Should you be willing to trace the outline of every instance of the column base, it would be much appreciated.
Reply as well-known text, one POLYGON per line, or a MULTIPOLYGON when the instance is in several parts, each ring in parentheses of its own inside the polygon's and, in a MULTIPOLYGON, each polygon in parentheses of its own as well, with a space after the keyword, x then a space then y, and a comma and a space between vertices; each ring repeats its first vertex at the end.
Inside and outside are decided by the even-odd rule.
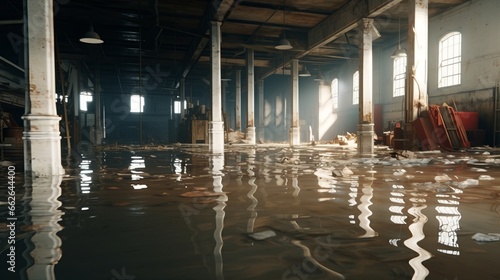
POLYGON ((220 154, 224 153, 224 122, 209 121, 209 148, 210 152, 216 154, 220 154))
POLYGON ((358 126, 357 147, 358 155, 365 157, 372 157, 374 154, 374 125, 375 124, 372 123, 368 124, 359 124, 358 126))
POLYGON ((289 133, 290 145, 292 146, 296 146, 300 145, 300 127, 291 127, 289 133))
POLYGON ((248 144, 255 145, 256 143, 256 128, 254 127, 247 127, 246 134, 246 139, 248 142, 248 144))
POLYGON ((37 177, 45 177, 65 174, 61 164, 61 146, 60 144, 61 138, 59 130, 59 122, 61 118, 58 116, 26 115, 21 117, 24 121, 24 130, 22 139, 24 143, 24 160, 25 172, 28 176, 37 177))

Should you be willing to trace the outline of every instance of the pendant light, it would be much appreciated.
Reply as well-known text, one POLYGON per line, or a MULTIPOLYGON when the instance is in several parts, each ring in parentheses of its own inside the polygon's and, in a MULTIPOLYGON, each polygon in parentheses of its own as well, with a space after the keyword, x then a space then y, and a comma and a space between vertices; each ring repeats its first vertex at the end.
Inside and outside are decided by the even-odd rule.
POLYGON ((92 22, 91 21, 90 27, 90 31, 86 32, 79 40, 84 43, 91 44, 102 44, 103 42, 103 41, 98 34, 94 31, 92 22))
POLYGON ((286 38, 285 33, 286 15, 286 10, 285 8, 286 0, 285 0, 283 6, 283 36, 279 41, 275 48, 279 50, 289 50, 293 48, 293 47, 290 43, 286 38))
POLYGON ((407 55, 405 50, 401 48, 400 33, 401 32, 400 25, 400 19, 399 17, 398 26, 398 48, 391 56, 391 58, 397 59, 396 58, 406 57, 407 55))

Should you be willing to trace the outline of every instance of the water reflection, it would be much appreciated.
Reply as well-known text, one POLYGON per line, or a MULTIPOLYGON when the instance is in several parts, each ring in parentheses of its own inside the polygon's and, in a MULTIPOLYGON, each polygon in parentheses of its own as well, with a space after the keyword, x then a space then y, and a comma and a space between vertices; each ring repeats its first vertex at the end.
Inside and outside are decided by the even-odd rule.
POLYGON ((92 161, 89 159, 82 159, 81 163, 79 164, 80 172, 80 189, 81 193, 85 194, 90 193, 90 186, 92 183, 92 179, 91 175, 93 172, 92 168, 91 170, 91 165, 92 161))
MULTIPOLYGON (((223 262, 222 251, 223 243, 222 233, 224 226, 224 221, 225 213, 224 209, 227 204, 228 198, 226 194, 222 194, 217 200, 217 205, 212 208, 215 212, 215 223, 216 227, 213 235, 216 243, 214 249, 215 271, 216 279, 224 279, 223 270, 223 262)), ((211 170, 213 181, 213 186, 214 192, 218 192, 222 193, 223 191, 222 179, 224 166, 224 155, 213 155, 211 158, 211 170)))
POLYGON ((50 280, 55 278, 54 268, 62 256, 61 248, 62 242, 57 233, 62 230, 62 226, 58 223, 61 219, 63 212, 57 209, 61 206, 61 202, 57 199, 61 196, 61 190, 60 186, 62 178, 59 175, 47 178, 33 178, 31 182, 27 179, 27 186, 31 186, 31 199, 29 203, 30 209, 29 216, 31 220, 31 225, 35 232, 31 239, 32 249, 30 254, 34 262, 32 266, 27 269, 27 273, 28 279, 45 279, 50 280))
POLYGON ((437 251, 445 254, 454 255, 460 255, 460 251, 456 249, 459 247, 458 242, 458 236, 457 231, 460 230, 460 223, 461 215, 458 208, 459 202, 459 197, 454 195, 442 194, 436 194, 437 201, 440 205, 435 208, 438 213, 439 214, 435 216, 439 223, 438 241, 439 243, 451 248, 446 249, 442 249, 438 248, 437 251))
POLYGON ((361 212, 358 217, 359 221, 359 226, 365 231, 365 235, 359 236, 362 238, 368 238, 377 236, 379 234, 375 230, 371 228, 370 223, 370 217, 372 216, 373 212, 369 209, 372 204, 371 200, 373 197, 373 190, 372 185, 374 180, 372 180, 368 183, 363 183, 362 193, 363 193, 360 199, 360 203, 358 206, 358 208, 361 212))
POLYGON ((427 223, 428 219, 422 212, 422 209, 425 209, 428 205, 424 204, 426 201, 423 197, 427 194, 412 192, 413 197, 409 200, 413 202, 413 206, 407 212, 414 217, 413 222, 409 227, 412 237, 404 241, 405 246, 416 252, 419 255, 409 261, 410 266, 414 269, 414 274, 412 279, 416 280, 421 279, 425 279, 429 273, 429 271, 423 264, 424 261, 429 259, 433 256, 429 252, 418 245, 418 242, 424 239, 425 237, 423 230, 425 223, 427 223))
POLYGON ((255 196, 254 196, 256 192, 258 187, 255 183, 256 178, 254 170, 255 166, 255 149, 251 149, 249 153, 247 158, 248 166, 247 170, 249 178, 248 183, 251 187, 248 193, 247 192, 247 197, 252 201, 251 205, 246 209, 250 212, 250 216, 247 225, 247 233, 253 233, 254 229, 255 221, 258 215, 255 209, 258 203, 258 201, 255 196))

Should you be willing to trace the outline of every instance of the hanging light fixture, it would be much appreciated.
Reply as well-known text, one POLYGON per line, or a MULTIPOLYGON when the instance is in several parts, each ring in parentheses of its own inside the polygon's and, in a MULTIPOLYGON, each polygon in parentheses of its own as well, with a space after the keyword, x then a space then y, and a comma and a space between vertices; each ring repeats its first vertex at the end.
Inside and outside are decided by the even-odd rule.
POLYGON ((310 77, 311 75, 309 71, 307 69, 305 65, 304 65, 302 69, 303 70, 300 70, 298 75, 302 77, 310 77))
POLYGON ((91 44, 101 44, 104 42, 96 32, 95 32, 93 28, 93 24, 91 22, 90 27, 90 31, 86 32, 79 40, 84 43, 91 44))
POLYGON ((283 10, 283 35, 280 39, 278 43, 275 47, 276 49, 281 50, 289 50, 293 48, 293 47, 290 43, 286 38, 285 32, 286 16, 286 10, 285 8, 286 0, 285 0, 283 4, 284 9, 283 10))
POLYGON ((320 82, 324 81, 324 78, 322 74, 321 75, 321 71, 320 69, 317 76, 315 76, 314 80, 318 82, 320 82))
POLYGON ((391 56, 391 58, 397 58, 406 57, 407 55, 405 50, 401 48, 400 33, 401 33, 400 24, 400 20, 399 18, 398 25, 398 49, 394 51, 394 52, 391 56))

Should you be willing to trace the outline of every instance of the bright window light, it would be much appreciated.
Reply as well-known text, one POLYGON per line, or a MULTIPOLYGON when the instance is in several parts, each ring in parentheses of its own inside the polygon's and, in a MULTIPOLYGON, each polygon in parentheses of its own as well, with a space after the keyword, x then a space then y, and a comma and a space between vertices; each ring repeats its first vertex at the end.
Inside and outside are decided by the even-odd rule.
POLYGON ((144 97, 139 95, 131 95, 130 106, 130 112, 135 113, 143 112, 144 104, 144 97))
POLYGON ((461 32, 452 32, 445 35, 439 42, 439 57, 438 80, 438 87, 444 87, 461 84, 461 32))
POLYGON ((332 80, 331 87, 331 93, 333 109, 337 109, 339 104, 339 94, 338 79, 336 78, 332 80))
POLYGON ((92 99, 92 94, 93 93, 84 91, 80 93, 80 110, 83 111, 87 111, 88 109, 88 102, 92 102, 93 98, 92 99))
POLYGON ((404 96, 405 92, 406 70, 407 61, 407 57, 398 57, 394 59, 393 66, 393 97, 404 96))
POLYGON ((353 105, 359 104, 359 71, 356 71, 353 75, 353 105))

